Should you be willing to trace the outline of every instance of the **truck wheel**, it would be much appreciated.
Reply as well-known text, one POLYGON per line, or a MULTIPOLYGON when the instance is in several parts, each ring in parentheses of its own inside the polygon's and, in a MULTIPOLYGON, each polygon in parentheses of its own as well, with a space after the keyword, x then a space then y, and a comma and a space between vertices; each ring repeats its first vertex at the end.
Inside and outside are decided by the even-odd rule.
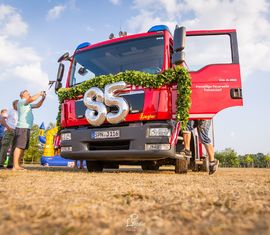
POLYGON ((209 172, 209 161, 208 157, 205 157, 204 161, 203 159, 203 163, 201 169, 203 172, 209 172))
POLYGON ((119 164, 113 163, 108 163, 110 164, 106 164, 105 163, 104 168, 109 169, 119 169, 119 164))
POLYGON ((104 167, 103 162, 95 161, 86 161, 86 165, 89 172, 102 172, 104 167))
POLYGON ((201 163, 196 163, 194 169, 194 171, 199 172, 209 172, 209 161, 208 157, 206 157, 201 161, 199 162, 201 163))
POLYGON ((193 166, 192 171, 197 172, 201 171, 200 170, 200 165, 196 164, 194 164, 194 168, 193 166))
POLYGON ((187 159, 181 158, 183 159, 176 159, 175 168, 175 173, 182 174, 186 174, 188 170, 188 163, 187 159))
POLYGON ((160 167, 158 163, 155 161, 151 162, 146 162, 142 163, 142 169, 145 171, 150 170, 155 171, 159 170, 159 166, 160 167))

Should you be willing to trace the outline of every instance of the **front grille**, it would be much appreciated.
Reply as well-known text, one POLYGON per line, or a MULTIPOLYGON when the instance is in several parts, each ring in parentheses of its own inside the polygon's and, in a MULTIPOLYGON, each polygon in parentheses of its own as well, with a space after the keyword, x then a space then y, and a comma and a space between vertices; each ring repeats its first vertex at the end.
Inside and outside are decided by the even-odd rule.
POLYGON ((130 143, 131 142, 126 140, 124 141, 105 141, 89 143, 88 148, 89 150, 94 151, 111 150, 129 150, 130 143))

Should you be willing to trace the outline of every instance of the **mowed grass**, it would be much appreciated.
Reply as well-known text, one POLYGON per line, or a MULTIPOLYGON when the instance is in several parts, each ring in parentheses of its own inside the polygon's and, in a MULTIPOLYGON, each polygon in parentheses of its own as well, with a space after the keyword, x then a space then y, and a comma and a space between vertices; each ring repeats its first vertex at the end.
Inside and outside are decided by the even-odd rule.
POLYGON ((138 168, 121 169, 116 171, 108 170, 102 173, 89 173, 85 170, 81 171, 65 168, 49 168, 28 166, 26 172, 14 172, 6 170, 0 170, 0 234, 116 234, 232 234, 270 234, 270 169, 220 169, 216 175, 210 176, 206 173, 189 172, 185 175, 174 174, 173 169, 165 168, 158 172, 143 172, 138 168))

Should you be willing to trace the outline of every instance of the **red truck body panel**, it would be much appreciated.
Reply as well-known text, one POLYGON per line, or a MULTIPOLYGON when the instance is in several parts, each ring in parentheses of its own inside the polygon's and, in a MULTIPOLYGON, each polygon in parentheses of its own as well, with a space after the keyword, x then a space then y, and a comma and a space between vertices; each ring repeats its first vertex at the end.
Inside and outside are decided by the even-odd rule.
MULTIPOLYGON (((244 105, 242 98, 232 98, 231 93, 233 89, 241 89, 241 80, 239 63, 230 63, 226 64, 209 64, 197 71, 189 71, 192 79, 192 105, 190 111, 190 119, 209 119, 222 110, 229 107, 244 105)), ((132 91, 144 90, 145 94, 143 111, 141 113, 133 114, 129 114, 124 122, 131 122, 151 120, 162 120, 175 119, 176 106, 177 90, 176 84, 172 84, 171 88, 166 86, 158 89, 153 89, 131 86, 128 90, 132 91)), ((75 51, 74 55, 79 52, 127 40, 157 35, 164 35, 164 57, 162 71, 168 69, 171 65, 171 52, 170 47, 172 47, 173 39, 169 31, 160 32, 142 33, 114 39, 108 40, 91 45, 81 49, 79 51, 75 51)), ((61 124, 64 127, 80 126, 89 124, 85 118, 76 119, 75 100, 66 100, 63 105, 62 121, 61 124)), ((186 32, 187 38, 191 36, 225 35, 237 32, 233 29, 229 29, 227 30, 210 30, 188 31, 186 32)), ((70 65, 66 86, 69 88, 72 64, 70 65)), ((82 99, 81 95, 78 99, 82 99)))
MULTIPOLYGON (((175 122, 177 91, 177 84, 171 84, 154 89, 131 85, 117 95, 132 99, 133 105, 140 103, 140 107, 130 111, 123 122, 112 125, 105 121, 101 126, 91 126, 84 116, 86 108, 82 101, 84 94, 72 100, 65 100, 62 106, 61 119, 62 135, 69 135, 70 139, 61 140, 61 154, 64 158, 73 159, 83 159, 89 161, 104 161, 135 162, 163 160, 171 158, 175 158, 181 144, 178 137, 179 123, 175 122), (167 129, 171 131, 170 136, 156 136, 150 135, 150 129, 167 129), (96 133, 118 133, 117 138, 108 137, 96 138, 96 133), (161 146, 165 149, 156 150, 154 146, 161 146), (134 93, 140 96, 138 101, 134 93), (171 141, 172 137, 177 141, 171 141)), ((221 63, 213 63, 205 64, 196 71, 189 71, 191 76, 192 84, 192 93, 191 97, 192 103, 190 110, 190 119, 212 119, 214 115, 226 108, 243 105, 242 93, 242 89, 236 33, 235 29, 228 29, 224 30, 208 30, 186 31, 186 41, 191 37, 213 37, 221 35, 229 36, 231 62, 221 63)), ((75 51, 73 56, 72 56, 66 83, 66 88, 70 87, 71 82, 72 70, 76 71, 72 65, 74 58, 79 53, 98 48, 129 40, 138 39, 158 35, 164 41, 163 50, 163 62, 160 56, 160 63, 158 68, 162 71, 172 67, 173 45, 173 38, 171 34, 167 29, 162 31, 143 33, 108 40, 84 47, 75 51)), ((202 146, 199 142, 198 136, 195 133, 193 150, 196 160, 200 160, 203 154, 202 146)), ((110 65, 110 61, 101 64, 111 72, 112 68, 105 65, 110 65)), ((204 44, 197 50, 205 49, 204 44)), ((147 49, 152 46, 153 42, 149 43, 147 49)), ((186 67, 188 68, 189 61, 186 61, 186 67)), ((134 68, 134 60, 130 63, 134 68)), ((145 59, 141 62, 145 67, 145 59)), ((142 54, 143 59, 146 54, 142 54)), ((115 54, 118 54, 118 48, 115 54)), ((156 53, 153 58, 156 59, 156 53)), ((104 52, 106 56, 107 50, 104 52)), ((113 66, 118 65, 112 63, 113 66)), ((125 63, 118 63, 122 65, 125 63)))

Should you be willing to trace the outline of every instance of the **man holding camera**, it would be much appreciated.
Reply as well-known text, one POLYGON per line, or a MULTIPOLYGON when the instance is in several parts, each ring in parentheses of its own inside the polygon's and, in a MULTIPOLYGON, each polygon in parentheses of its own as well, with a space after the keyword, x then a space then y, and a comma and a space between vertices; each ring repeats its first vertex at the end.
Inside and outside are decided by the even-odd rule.
POLYGON ((18 122, 16 127, 15 136, 15 144, 14 159, 13 170, 24 170, 24 168, 20 166, 21 159, 23 158, 24 152, 29 147, 30 135, 30 131, 32 127, 34 118, 33 116, 32 109, 39 108, 43 103, 45 99, 46 95, 47 94, 43 91, 40 92, 35 95, 31 96, 29 92, 25 90, 20 93, 20 98, 21 98, 18 102, 17 108, 18 114, 18 122), (42 97, 40 101, 35 104, 31 104, 35 101, 41 97, 42 97))

